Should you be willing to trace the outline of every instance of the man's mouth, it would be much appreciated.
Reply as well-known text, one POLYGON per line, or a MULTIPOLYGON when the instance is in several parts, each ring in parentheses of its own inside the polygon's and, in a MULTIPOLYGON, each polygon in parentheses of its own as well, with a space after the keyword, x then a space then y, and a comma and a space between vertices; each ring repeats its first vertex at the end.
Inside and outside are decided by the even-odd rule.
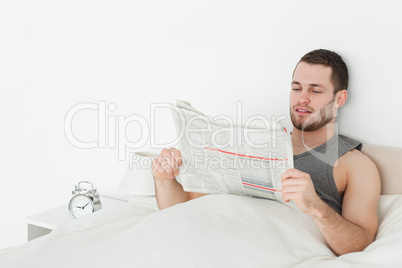
POLYGON ((305 114, 310 113, 311 113, 311 111, 307 109, 303 108, 296 108, 295 111, 299 113, 307 113, 305 114))

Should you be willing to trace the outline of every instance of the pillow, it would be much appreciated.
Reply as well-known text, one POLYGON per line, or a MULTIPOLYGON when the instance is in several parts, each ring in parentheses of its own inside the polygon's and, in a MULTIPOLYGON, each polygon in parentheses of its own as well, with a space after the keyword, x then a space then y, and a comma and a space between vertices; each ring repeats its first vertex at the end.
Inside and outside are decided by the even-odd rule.
POLYGON ((119 190, 132 194, 136 195, 155 196, 155 190, 153 177, 151 169, 152 169, 151 165, 153 160, 157 155, 153 153, 147 152, 136 152, 134 156, 130 158, 129 165, 124 176, 119 188, 119 190))
POLYGON ((381 180, 381 194, 385 195, 398 194, 402 194, 402 148, 389 147, 385 146, 376 145, 364 144, 362 150, 363 153, 365 154, 376 164, 380 174, 381 180))

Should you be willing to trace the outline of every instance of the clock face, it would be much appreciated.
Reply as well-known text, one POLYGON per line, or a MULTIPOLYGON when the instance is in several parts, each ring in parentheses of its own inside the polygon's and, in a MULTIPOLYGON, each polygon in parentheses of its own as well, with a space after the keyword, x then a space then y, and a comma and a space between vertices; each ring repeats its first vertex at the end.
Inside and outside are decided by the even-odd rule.
POLYGON ((81 194, 76 194, 78 195, 73 196, 69 204, 69 209, 70 213, 73 218, 78 218, 91 213, 94 212, 94 209, 92 201, 89 197, 86 196, 81 194))

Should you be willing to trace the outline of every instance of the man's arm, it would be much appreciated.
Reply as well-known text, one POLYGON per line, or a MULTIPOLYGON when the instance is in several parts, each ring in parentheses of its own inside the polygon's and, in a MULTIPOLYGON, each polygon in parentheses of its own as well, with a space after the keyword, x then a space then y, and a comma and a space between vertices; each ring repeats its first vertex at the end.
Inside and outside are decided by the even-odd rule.
POLYGON ((352 252, 361 251, 374 241, 378 225, 377 218, 377 208, 380 192, 380 181, 378 171, 373 162, 367 157, 359 152, 349 152, 342 161, 345 166, 346 186, 343 201, 342 216, 337 213, 318 197, 315 190, 309 174, 300 171, 295 169, 289 170, 282 175, 282 197, 284 201, 294 200, 300 210, 311 216, 317 226, 323 235, 328 244, 335 254, 340 255, 352 252))
POLYGON ((152 165, 152 171, 154 178, 156 198, 159 208, 162 209, 172 206, 176 204, 185 202, 198 197, 205 195, 200 193, 185 192, 182 186, 177 182, 175 178, 179 173, 179 168, 182 164, 182 159, 180 151, 174 148, 168 149, 163 149, 158 157, 153 160, 152 165))

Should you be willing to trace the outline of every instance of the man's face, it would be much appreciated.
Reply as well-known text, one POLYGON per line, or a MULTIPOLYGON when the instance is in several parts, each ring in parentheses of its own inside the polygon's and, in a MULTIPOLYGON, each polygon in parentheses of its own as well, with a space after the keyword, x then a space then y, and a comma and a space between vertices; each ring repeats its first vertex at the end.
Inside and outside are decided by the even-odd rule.
POLYGON ((331 81, 331 67, 315 64, 311 64, 304 62, 300 62, 297 66, 294 73, 292 83, 292 87, 290 95, 290 113, 292 122, 295 128, 307 132, 315 131, 328 124, 333 119, 336 114, 336 109, 334 109, 334 102, 335 98, 334 93, 334 88, 331 81))

